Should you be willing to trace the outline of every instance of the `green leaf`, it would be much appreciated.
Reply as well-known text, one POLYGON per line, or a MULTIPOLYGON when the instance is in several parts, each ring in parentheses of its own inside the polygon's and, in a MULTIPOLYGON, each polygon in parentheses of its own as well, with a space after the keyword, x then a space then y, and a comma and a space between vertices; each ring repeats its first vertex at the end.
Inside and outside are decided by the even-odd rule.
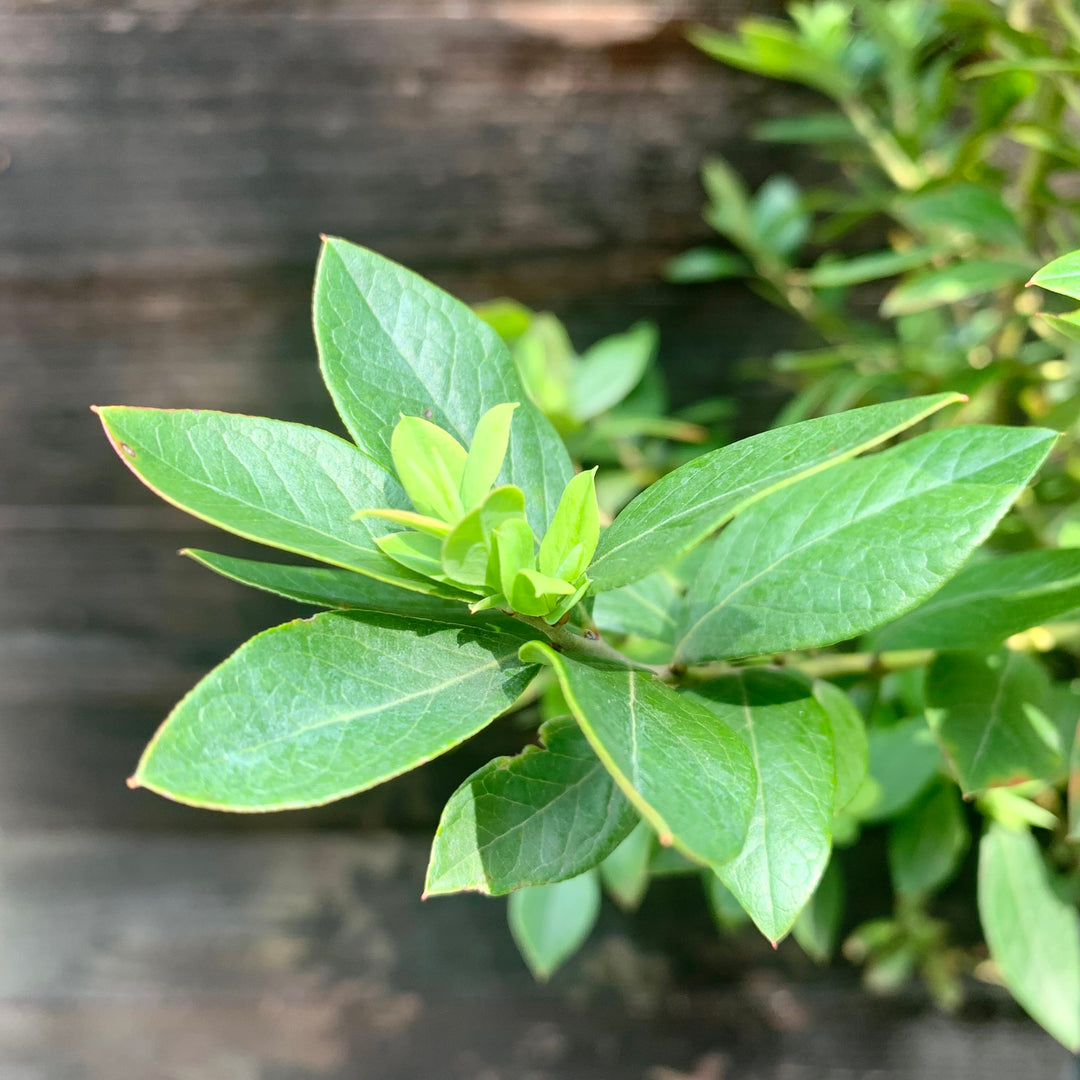
POLYGON ((599 537, 599 513, 595 490, 595 468, 576 475, 566 487, 547 532, 540 543, 538 565, 543 574, 575 582, 587 567, 596 549, 599 537))
POLYGON ((825 646, 867 632, 907 611, 941 587, 991 531, 1048 454, 1057 434, 1039 428, 972 427, 937 430, 865 459, 847 462, 761 501, 742 513, 722 534, 687 595, 675 659, 690 662, 825 646))
POLYGON ((418 514, 453 524, 460 519, 464 511, 460 493, 467 455, 463 446, 449 433, 427 420, 412 416, 403 416, 394 429, 391 440, 391 454, 395 471, 418 514))
POLYGON ((787 259, 800 248, 807 238, 810 230, 812 219, 802 206, 802 197, 799 187, 789 177, 778 175, 768 178, 757 191, 752 203, 751 214, 756 246, 762 251, 787 259))
POLYGON ((512 344, 528 330, 535 316, 532 310, 511 299, 504 298, 473 305, 473 310, 477 316, 494 329, 507 344, 512 344))
POLYGON ((381 552, 397 563, 407 571, 428 577, 435 581, 447 584, 448 580, 443 571, 441 560, 442 545, 438 538, 425 534, 414 532, 399 532, 376 538, 376 544, 381 552))
POLYGON ((1080 558, 1075 550, 1026 551, 971 563, 922 605, 876 632, 868 644, 875 651, 916 649, 961 650, 1000 642, 1014 634, 1080 607, 1080 558))
POLYGON ((573 415, 580 421, 587 421, 612 408, 624 399, 641 380, 655 355, 658 342, 658 331, 654 324, 642 321, 625 332, 606 337, 589 348, 581 357, 571 379, 571 398, 573 415))
POLYGON ((970 843, 970 835, 957 789, 952 783, 938 782, 909 809, 891 823, 888 840, 888 859, 894 887, 900 894, 917 895, 934 891, 953 877, 970 843))
POLYGON ((662 843, 673 844, 685 854, 709 865, 720 866, 741 849, 754 800, 755 778, 752 761, 740 737, 703 705, 680 695, 645 672, 584 662, 558 653, 543 643, 531 642, 524 646, 523 661, 545 663, 554 670, 569 706, 596 753, 639 812, 659 834, 662 843))
POLYGON ((747 276, 753 271, 744 257, 734 252, 703 246, 688 250, 673 258, 664 266, 663 275, 666 281, 677 284, 698 283, 747 276))
POLYGON ((345 426, 362 450, 390 470, 390 435, 401 414, 426 417, 468 446, 482 415, 495 405, 519 401, 501 481, 518 486, 525 492, 531 524, 541 534, 573 470, 563 443, 542 413, 528 400, 509 351, 493 329, 468 308, 416 274, 368 250, 331 237, 324 242, 315 284, 314 320, 322 373, 345 426))
POLYGON ((997 823, 991 824, 980 842, 978 896, 979 913, 991 955, 1010 991, 1026 1011, 1055 1038, 1074 1052, 1080 1051, 1080 918, 1075 907, 1059 896, 1034 838, 1025 830, 1013 830, 997 823))
POLYGON ((419 531, 435 537, 444 538, 450 533, 451 527, 447 522, 411 511, 395 509, 375 508, 357 510, 353 515, 354 520, 371 517, 383 520, 388 520, 405 528, 419 531))
POLYGON ((862 714, 846 693, 832 683, 820 679, 813 682, 813 694, 828 716, 833 737, 836 785, 834 811, 839 812, 849 805, 859 791, 868 773, 869 763, 867 734, 862 714))
MULTIPOLYGON (((458 599, 447 599, 406 590, 357 573, 321 567, 286 565, 232 557, 196 549, 184 549, 181 553, 228 579, 305 604, 337 609, 356 609, 404 615, 441 622, 454 622, 462 618, 464 610, 461 602, 472 598, 463 592, 458 599)), ((432 583, 433 587, 453 593, 453 589, 432 583)))
POLYGON ((921 247, 903 251, 888 250, 846 259, 823 261, 799 276, 799 283, 816 288, 829 288, 844 287, 882 279, 924 266, 933 258, 935 252, 932 248, 921 247))
POLYGON ((750 917, 737 899, 714 872, 706 872, 703 879, 710 911, 720 932, 730 932, 738 929, 750 921, 750 917))
POLYGON ((675 611, 682 598, 676 581, 671 574, 661 571, 628 585, 602 593, 594 601, 593 618, 598 628, 616 633, 634 635, 660 642, 673 643, 676 629, 675 611))
POLYGON ((634 499, 603 535, 589 571, 595 593, 633 582, 686 554, 737 513, 768 494, 879 445, 946 406, 964 399, 958 394, 941 394, 863 408, 839 415, 821 417, 763 433, 696 458, 658 480, 634 499))
POLYGON ((752 216, 750 197, 740 176, 726 161, 718 157, 712 157, 703 164, 701 172, 702 182, 709 200, 705 216, 711 226, 744 249, 753 249, 754 240, 751 224, 752 216))
POLYGON ((508 600, 513 591, 514 581, 519 571, 535 567, 535 538, 527 522, 512 518, 499 525, 492 533, 492 556, 489 565, 489 579, 487 583, 490 588, 500 589, 508 600))
POLYGON ((1068 803, 1068 835, 1070 840, 1080 840, 1080 719, 1078 719, 1070 756, 1067 791, 1068 803))
POLYGON ((1056 730, 1046 715, 1050 685, 1043 667, 1029 656, 1005 648, 992 653, 961 652, 940 654, 929 667, 926 684, 927 718, 966 795, 991 787, 1008 786, 1024 780, 1050 777, 1061 768, 1062 758, 1056 730))
POLYGON ((190 806, 244 812, 279 810, 323 804, 366 789, 432 759, 470 736, 512 705, 536 672, 518 662, 516 653, 528 631, 497 620, 475 619, 476 626, 446 625, 375 613, 327 612, 280 626, 256 636, 209 674, 178 704, 145 751, 132 782, 190 806))
POLYGON ((1045 312, 1038 312, 1038 319, 1050 329, 1063 336, 1070 341, 1080 341, 1080 310, 1062 314, 1053 314, 1045 312))
POLYGON ((908 718, 887 727, 872 727, 868 733, 869 759, 869 778, 857 801, 859 819, 868 822, 878 822, 890 819, 913 802, 944 764, 932 734, 922 716, 908 718), (867 797, 863 805, 864 792, 867 797))
POLYGON ((470 445, 461 483, 461 499, 465 509, 470 510, 484 502, 501 471, 508 448, 514 411, 519 407, 519 403, 505 403, 490 408, 479 420, 470 445))
POLYGON ((1015 215, 1004 202, 998 192, 984 185, 960 182, 907 195, 897 202, 896 215, 909 226, 933 236, 938 235, 960 242, 975 240, 994 245, 1015 246, 1023 244, 1023 236, 1015 215))
POLYGON ((594 870, 583 875, 553 884, 522 889, 511 894, 508 906, 508 919, 513 938, 536 979, 544 982, 577 951, 588 937, 598 917, 601 897, 599 881, 594 870))
POLYGON ((729 863, 716 868, 719 877, 773 944, 785 936, 813 893, 829 859, 836 776, 829 718, 811 694, 808 683, 788 673, 755 667, 696 687, 684 696, 707 707, 742 736, 757 770, 758 782, 749 829, 741 852, 729 863))
POLYGON ((505 486, 492 490, 479 506, 465 515, 444 540, 441 549, 441 563, 443 571, 454 581, 471 586, 483 586, 489 577, 489 556, 491 540, 494 531, 510 520, 519 520, 527 529, 523 493, 517 487, 505 486))
POLYGON ((123 461, 149 487, 167 501, 197 517, 250 540, 323 561, 411 589, 427 589, 422 579, 401 569, 377 550, 372 523, 350 520, 355 509, 371 506, 405 507, 408 499, 395 478, 345 441, 319 429, 267 419, 201 410, 162 410, 114 406, 97 409, 112 444, 123 461))
POLYGON ((620 907, 627 911, 633 911, 638 908, 648 888, 650 877, 650 865, 656 842, 655 834, 644 821, 639 822, 619 845, 599 866, 600 877, 605 889, 620 907))
POLYGON ((1030 264, 1003 260, 973 260, 930 271, 910 278, 896 286, 886 295, 881 306, 881 315, 891 318, 961 302, 1004 287, 1023 282, 1030 273, 1030 264))
POLYGON ((577 591, 573 586, 561 579, 551 577, 530 569, 524 569, 517 573, 512 583, 509 599, 514 610, 526 615, 541 617, 551 613, 559 597, 574 595, 577 591))
POLYGON ((604 860, 626 838, 639 819, 600 762, 572 717, 549 720, 539 731, 542 747, 529 746, 519 756, 496 758, 471 775, 446 802, 434 841, 426 879, 425 896, 472 890, 491 895, 501 895, 522 887, 553 883, 582 874, 604 860))
POLYGON ((1036 287, 1080 301, 1080 249, 1061 256, 1038 270, 1026 284, 1036 287))
POLYGON ((812 897, 800 913, 792 927, 792 936, 807 955, 819 964, 827 963, 834 953, 843 914, 844 892, 844 881, 838 862, 834 857, 829 863, 812 897))

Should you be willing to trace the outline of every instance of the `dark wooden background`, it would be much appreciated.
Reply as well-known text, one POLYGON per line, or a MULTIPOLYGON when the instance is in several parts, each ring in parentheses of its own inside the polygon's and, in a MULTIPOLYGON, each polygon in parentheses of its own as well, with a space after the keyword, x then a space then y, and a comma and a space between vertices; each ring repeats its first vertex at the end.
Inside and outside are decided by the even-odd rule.
POLYGON ((706 237, 695 170, 706 152, 721 150, 754 180, 801 163, 754 145, 747 131, 756 118, 789 110, 797 98, 711 65, 684 43, 682 25, 696 18, 729 25, 741 11, 775 9, 743 0, 139 0, 0 0, 0 1075, 5 1080, 294 1080, 301 1077, 709 1080, 979 1077, 1056 1074, 1065 1058, 1014 1010, 995 1025, 944 1022, 918 1002, 877 1006, 847 982, 810 981, 796 951, 720 953, 696 892, 678 891, 633 925, 609 911, 595 944, 546 991, 528 981, 503 929, 501 905, 452 899, 418 909, 423 850, 443 797, 482 759, 515 747, 520 736, 504 724, 415 775, 317 813, 231 818, 179 807, 123 785, 144 742, 178 696, 252 632, 295 615, 293 607, 223 582, 174 554, 188 543, 240 553, 242 546, 155 501, 114 458, 87 406, 110 403, 221 408, 336 426, 317 376, 307 308, 318 233, 337 232, 408 263, 470 301, 506 295, 562 314, 580 345, 647 315, 661 324, 664 361, 680 401, 727 388, 732 359, 769 351, 790 329, 736 286, 674 288, 657 281, 667 257, 706 237))

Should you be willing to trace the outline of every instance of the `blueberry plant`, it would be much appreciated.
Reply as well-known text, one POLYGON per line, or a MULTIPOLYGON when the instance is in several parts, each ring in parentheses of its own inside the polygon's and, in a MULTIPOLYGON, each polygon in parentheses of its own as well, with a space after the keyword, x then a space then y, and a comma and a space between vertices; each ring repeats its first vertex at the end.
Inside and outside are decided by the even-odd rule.
MULTIPOLYGON (((691 41, 718 61, 758 76, 801 85, 808 94, 756 128, 755 136, 813 163, 811 187, 776 174, 752 190, 729 163, 717 157, 704 165, 705 219, 724 240, 680 255, 666 273, 682 283, 737 278, 792 317, 794 346, 771 358, 771 376, 791 394, 777 425, 907 396, 956 391, 969 400, 934 419, 934 426, 977 421, 1038 424, 1061 432, 1049 462, 976 559, 927 603, 871 635, 861 647, 883 655, 910 647, 932 651, 906 671, 871 670, 840 677, 848 696, 868 714, 872 780, 884 789, 874 808, 857 799, 834 825, 834 844, 854 843, 853 820, 886 826, 895 910, 854 929, 843 946, 874 988, 893 988, 918 970, 943 1005, 959 1001, 961 972, 1005 982, 1036 1019, 1074 1050, 1080 1042, 1074 907, 1080 892, 1076 726, 1080 705, 1080 625, 1062 609, 990 629, 1013 605, 1013 574, 1050 573, 1075 582, 1080 566, 1080 378, 1079 255, 1066 255, 1039 270, 1055 253, 1078 246, 1075 127, 1079 113, 1080 25, 1074 4, 1055 0, 982 0, 876 3, 865 0, 818 0, 789 4, 789 19, 747 17, 733 33, 694 27, 691 41), (978 822, 986 822, 978 852, 978 906, 987 945, 964 951, 952 943, 936 894, 951 883, 978 822), (1003 706, 1017 677, 1031 681, 1021 695, 1049 754, 1042 766, 991 749, 1003 734, 1003 706), (1072 820, 1061 797, 1069 748, 1074 747, 1072 820), (922 750, 897 751, 906 737, 928 740, 922 750), (976 638, 1009 643, 993 655, 976 638), (958 802, 956 784, 978 813, 958 802)), ((836 933, 841 887, 827 875, 795 931, 809 951, 823 956, 836 933)))
POLYGON ((1063 1043, 1080 1044, 1080 922, 1030 824, 1066 843, 1060 796, 1070 746, 1051 680, 1029 654, 1025 632, 1080 606, 1080 572, 1074 552, 1051 549, 1000 557, 980 549, 1056 445, 1057 432, 1037 427, 926 425, 963 402, 953 391, 891 401, 785 426, 701 454, 644 488, 606 527, 596 503, 594 470, 576 472, 563 440, 528 393, 505 342, 483 318, 411 272, 365 249, 327 239, 315 282, 314 321, 323 377, 352 441, 299 424, 210 411, 104 407, 97 410, 121 461, 167 501, 243 537, 315 561, 297 565, 190 552, 214 572, 326 611, 260 633, 209 674, 175 707, 147 748, 130 783, 196 807, 251 813, 314 806, 368 789, 444 753, 543 689, 544 722, 534 743, 469 775, 447 803, 432 846, 425 893, 509 894, 510 929, 537 976, 547 977, 588 935, 605 886, 618 903, 634 905, 655 873, 698 872, 719 912, 749 919, 774 943, 792 932, 814 954, 831 949, 842 885, 830 852, 870 821, 895 818, 889 851, 900 892, 913 899, 909 923, 865 931, 867 946, 910 965, 937 928, 916 902, 952 873, 969 837, 960 791, 986 816, 980 902, 993 957, 1018 999, 1063 1043), (883 718, 860 680, 892 678, 883 718))

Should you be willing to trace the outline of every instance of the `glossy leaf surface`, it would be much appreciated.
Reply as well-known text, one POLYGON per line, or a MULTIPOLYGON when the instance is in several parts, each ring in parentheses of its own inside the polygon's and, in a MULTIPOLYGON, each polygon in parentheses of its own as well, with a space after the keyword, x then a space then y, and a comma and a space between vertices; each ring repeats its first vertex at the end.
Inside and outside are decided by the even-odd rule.
POLYGON ((487 724, 515 701, 536 671, 516 658, 523 638, 516 628, 493 619, 489 626, 439 626, 430 622, 373 613, 328 612, 280 626, 256 636, 209 674, 180 702, 147 747, 133 781, 178 801, 205 808, 249 812, 319 805, 365 789, 440 755, 487 724))
POLYGON ((724 531, 688 593, 676 658, 690 662, 823 646, 854 637, 900 615, 940 588, 985 538, 1046 457, 1057 435, 1038 428, 966 427, 932 432, 862 460, 847 462, 750 506, 724 531))
POLYGON ((966 567, 926 602, 872 635, 871 646, 875 651, 913 649, 959 650, 997 643, 1021 631, 1080 607, 1080 553, 1072 549, 1031 551, 979 561, 966 567))
POLYGON ((716 872, 770 941, 775 942, 784 937, 813 893, 829 859, 835 787, 833 742, 828 717, 811 693, 808 683, 790 674, 766 669, 752 669, 696 687, 684 695, 703 704, 742 736, 756 768, 758 781, 749 829, 741 852, 729 863, 716 872))
POLYGON ((701 862, 720 866, 741 850, 754 801, 755 775, 751 757, 739 736, 704 705, 680 695, 646 672, 586 662, 563 655, 536 641, 524 646, 522 660, 551 665, 573 713, 596 752, 636 808, 665 841, 701 862))
POLYGON ((368 250, 333 237, 325 242, 317 273, 314 306, 315 331, 324 378, 347 429, 360 447, 387 468, 391 468, 390 435, 401 414, 426 417, 468 447, 481 416, 495 405, 518 402, 502 481, 523 488, 534 530, 543 531, 573 470, 566 450, 551 425, 527 398, 506 346, 491 327, 468 308, 423 278, 368 250))
POLYGON ((550 720, 539 729, 543 747, 530 747, 515 757, 499 757, 475 772, 457 790, 445 805, 433 845, 425 890, 426 895, 472 890, 496 896, 522 887, 546 884, 577 876, 605 859, 636 825, 637 815, 598 759, 572 717, 550 720))
POLYGON ((874 447, 949 404, 961 400, 958 394, 944 394, 873 406, 834 416, 823 417, 768 431, 701 456, 661 478, 634 499, 603 534, 590 572, 595 593, 632 582, 669 564, 696 546, 734 515, 768 494, 874 447))
POLYGON ((273 420, 202 410, 169 410, 111 407, 98 410, 108 436, 123 461, 145 484, 170 503, 202 519, 245 538, 398 583, 415 588, 424 584, 401 570, 379 552, 372 538, 387 530, 377 519, 350 520, 355 509, 377 506, 407 507, 406 495, 394 477, 342 439, 315 428, 273 420))

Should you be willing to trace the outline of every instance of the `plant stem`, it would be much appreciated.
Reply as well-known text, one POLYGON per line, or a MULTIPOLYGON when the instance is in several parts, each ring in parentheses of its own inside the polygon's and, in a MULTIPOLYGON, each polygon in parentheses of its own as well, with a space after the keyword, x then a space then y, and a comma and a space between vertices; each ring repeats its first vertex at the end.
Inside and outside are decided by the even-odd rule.
POLYGON ((671 669, 665 665, 650 665, 633 660, 609 644, 592 629, 582 634, 568 624, 553 627, 540 618, 511 612, 513 617, 542 632, 557 650, 564 653, 617 664, 633 669, 646 671, 661 677, 668 677, 671 669))
POLYGON ((890 131, 881 126, 871 110, 860 100, 853 98, 839 99, 839 104, 857 132, 864 140, 882 168, 896 186, 903 190, 913 191, 922 187, 928 180, 925 169, 908 155, 890 131))
MULTIPOLYGON (((796 654, 780 655, 773 660, 774 665, 799 672, 811 678, 827 678, 839 675, 879 673, 903 670, 928 663, 935 655, 935 650, 920 649, 875 653, 844 653, 830 654, 814 657, 800 657, 796 654)), ((736 666, 723 662, 712 662, 691 666, 681 677, 691 681, 707 681, 740 670, 742 666, 736 666)))

